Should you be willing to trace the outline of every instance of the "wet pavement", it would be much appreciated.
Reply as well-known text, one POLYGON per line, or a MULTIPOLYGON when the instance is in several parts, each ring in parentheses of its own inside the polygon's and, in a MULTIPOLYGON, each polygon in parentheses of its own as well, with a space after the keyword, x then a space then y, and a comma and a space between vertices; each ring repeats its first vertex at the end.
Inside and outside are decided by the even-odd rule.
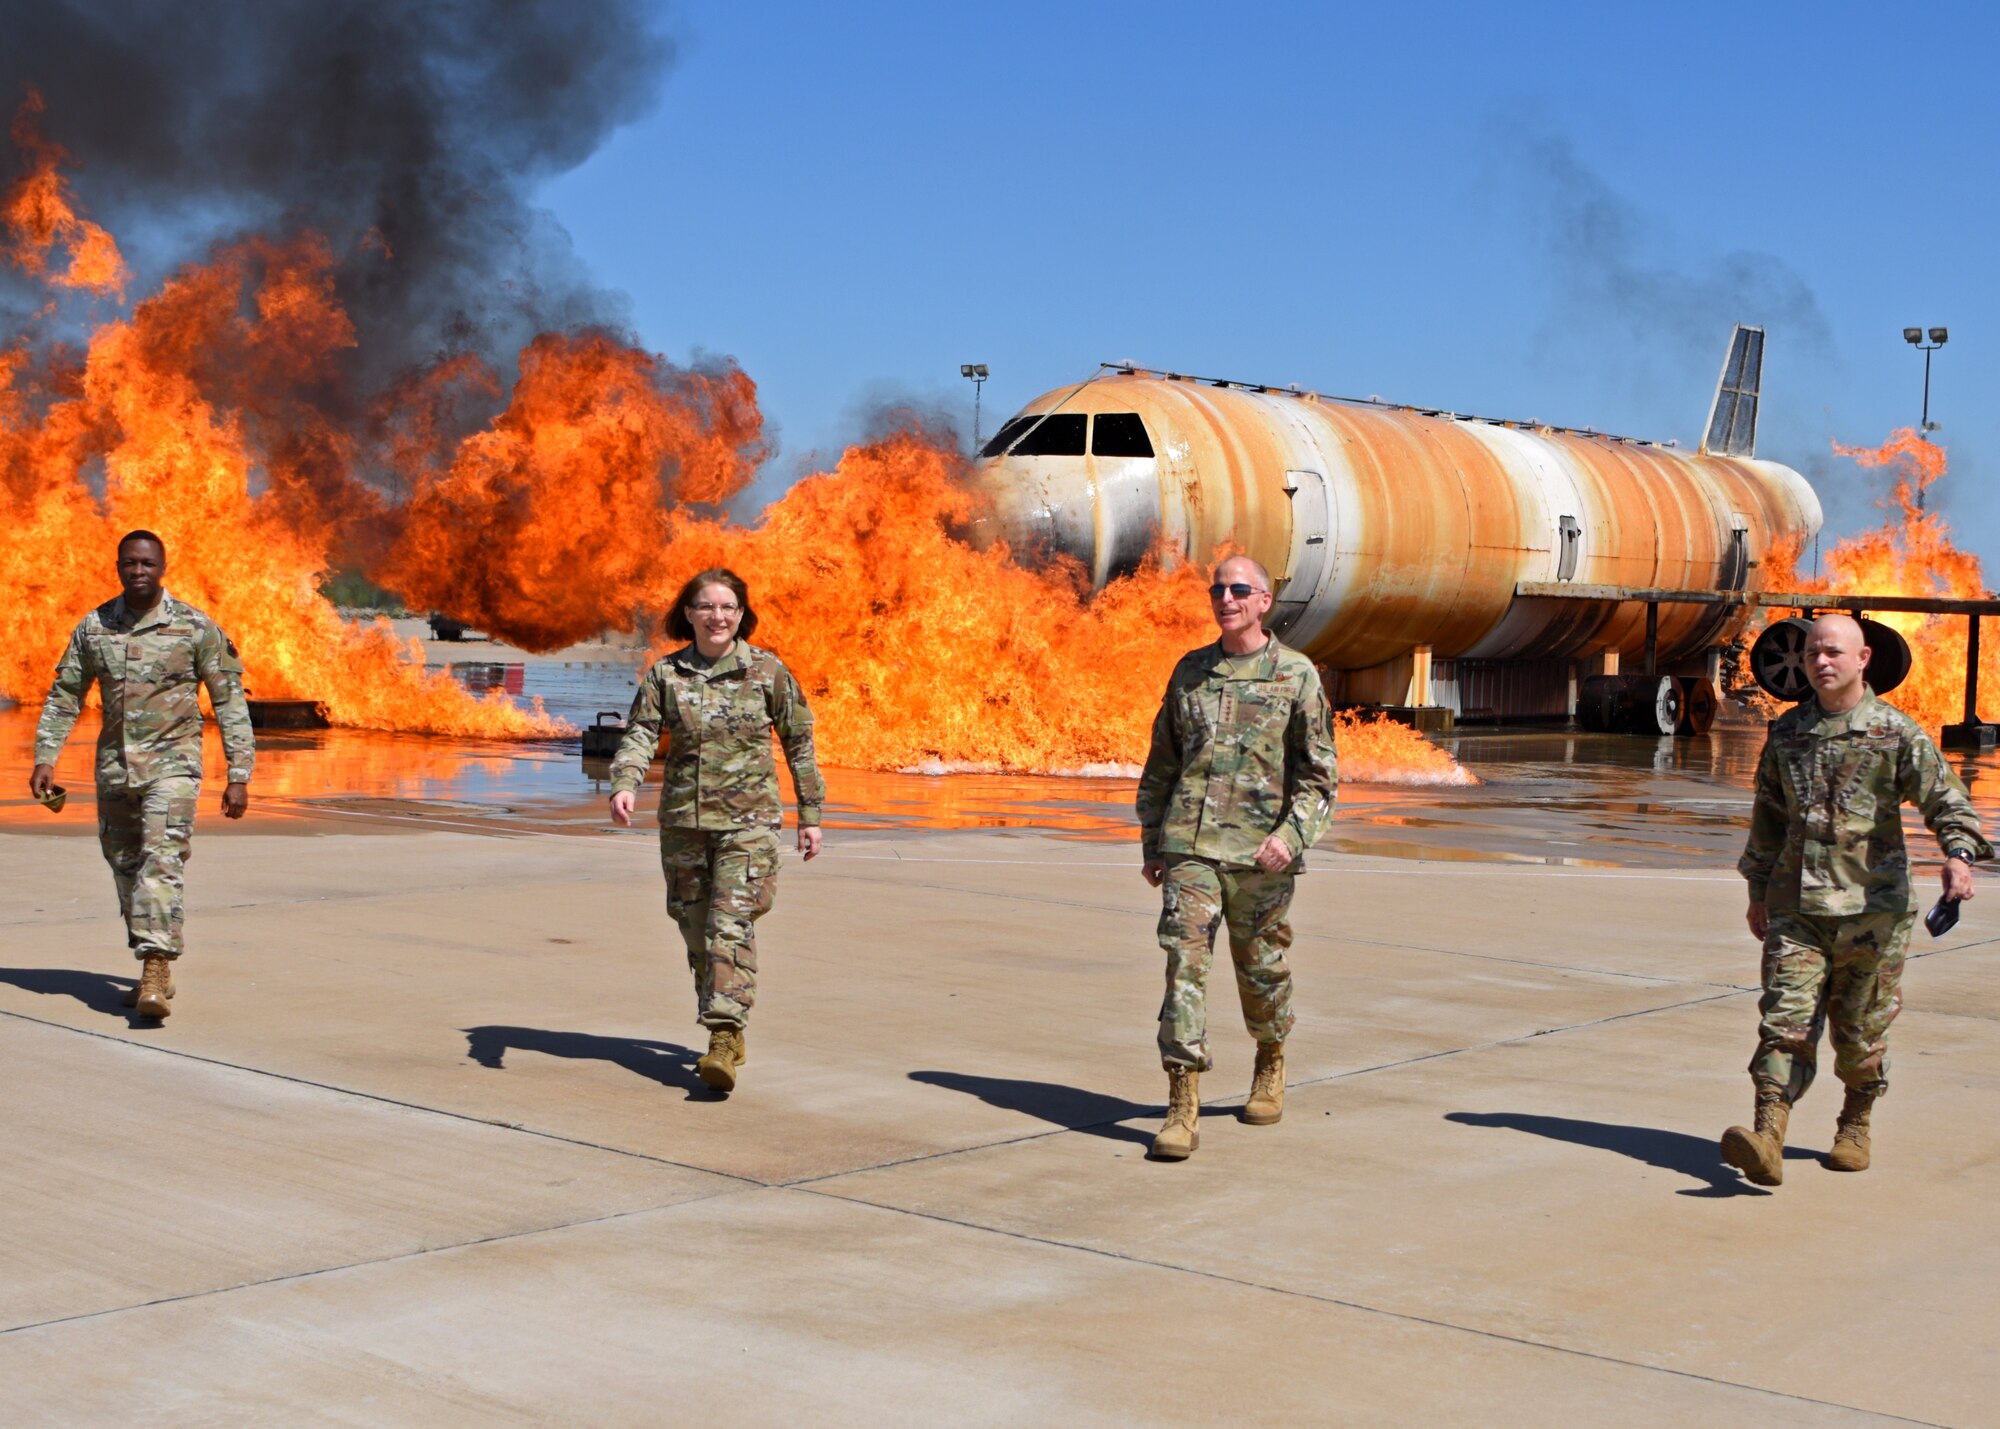
MULTIPOLYGON (((1732 867, 1741 846, 1762 726, 1748 721, 1695 738, 1654 740, 1545 730, 1476 731, 1438 740, 1482 781, 1472 788, 1433 788, 1351 783, 1343 787, 1339 814, 1321 849, 1404 859, 1622 867, 1732 867)), ((261 734, 256 794, 261 810, 306 809, 411 825, 451 823, 593 834, 612 831, 603 806, 610 786, 607 762, 580 758, 577 740, 522 743, 460 740, 349 730, 261 734)), ((865 835, 921 830, 990 829, 1052 832, 1076 840, 1125 844, 1134 838, 1132 779, 982 774, 932 775, 829 768, 829 828, 865 835)), ((624 661, 463 662, 454 673, 476 688, 502 688, 580 723, 629 699, 634 666, 624 661)), ((0 826, 48 818, 22 794, 35 712, 0 709, 0 826)), ((1953 756, 1990 824, 2000 810, 2000 755, 1953 756)), ((79 807, 89 806, 89 727, 74 734, 59 773, 79 807)), ((1911 815, 1912 847, 1922 850, 1930 841, 1911 815)), ((220 748, 210 731, 210 763, 219 768, 220 748)))

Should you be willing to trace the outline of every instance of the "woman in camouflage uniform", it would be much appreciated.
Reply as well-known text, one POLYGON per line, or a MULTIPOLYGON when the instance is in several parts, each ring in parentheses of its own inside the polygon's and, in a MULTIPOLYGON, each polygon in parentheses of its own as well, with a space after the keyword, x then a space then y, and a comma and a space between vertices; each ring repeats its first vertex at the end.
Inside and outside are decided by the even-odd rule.
POLYGON ((756 994, 754 922, 772 907, 783 809, 770 736, 775 729, 792 775, 798 802, 797 848, 807 861, 819 853, 824 788, 814 757, 811 714, 798 682, 776 656, 748 643, 758 623, 743 580, 727 568, 702 571, 684 585, 666 621, 667 634, 690 643, 656 661, 643 680, 613 766, 612 816, 619 825, 630 825, 638 788, 663 737, 666 743, 660 807, 662 864, 666 879, 668 911, 682 932, 696 984, 699 1020, 710 1032, 709 1049, 696 1066, 703 1081, 722 1094, 732 1091, 745 1056, 744 1028, 756 994))

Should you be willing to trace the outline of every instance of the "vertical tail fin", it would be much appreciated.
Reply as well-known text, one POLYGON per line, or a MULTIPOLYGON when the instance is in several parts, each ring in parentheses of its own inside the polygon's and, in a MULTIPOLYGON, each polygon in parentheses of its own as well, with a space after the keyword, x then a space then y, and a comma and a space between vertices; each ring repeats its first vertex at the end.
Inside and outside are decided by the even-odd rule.
POLYGON ((1763 328, 1736 324, 1716 390, 1700 450, 1704 454, 1740 457, 1754 457, 1765 333, 1763 328))

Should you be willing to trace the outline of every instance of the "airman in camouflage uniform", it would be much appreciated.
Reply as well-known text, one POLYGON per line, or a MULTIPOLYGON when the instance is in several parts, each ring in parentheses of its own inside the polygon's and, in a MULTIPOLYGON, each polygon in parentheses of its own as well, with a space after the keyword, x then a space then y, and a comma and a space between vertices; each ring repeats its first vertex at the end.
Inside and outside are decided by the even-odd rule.
POLYGON ((1159 1159, 1182 1160, 1198 1146, 1198 1074, 1212 1066, 1206 1035, 1205 990, 1216 932, 1226 924, 1245 1022, 1258 1047, 1254 1082, 1244 1119, 1255 1125, 1279 1120, 1284 1093, 1283 1044, 1293 1025, 1290 972, 1283 955, 1292 938, 1287 915, 1304 854, 1330 825, 1338 775, 1328 702, 1314 665, 1263 632, 1261 621, 1271 602, 1269 577, 1257 563, 1238 556, 1218 565, 1210 595, 1222 638, 1181 658, 1170 678, 1137 792, 1145 877, 1164 892, 1157 937, 1168 958, 1158 1041, 1170 1084, 1169 1117, 1152 1150, 1159 1159))
POLYGON ((1861 681, 1868 651, 1857 623, 1844 615, 1816 621, 1807 645, 1808 668, 1820 693, 1774 720, 1758 766, 1750 834, 1739 867, 1749 884, 1749 925, 1763 943, 1760 1039, 1749 1069, 1756 1089, 1755 1128, 1732 1127, 1722 1140, 1723 1156, 1757 1184, 1780 1185, 1789 1108, 1813 1083, 1821 1026, 1830 1025, 1837 1075, 1847 1089, 1829 1165, 1846 1171, 1867 1169, 1871 1107, 1887 1086, 1886 1034, 1900 1007, 1900 977, 1919 900, 1911 884, 1900 810, 1905 802, 1916 805, 1946 854, 1943 878, 1946 898, 1971 897, 1971 864, 1993 855, 1963 784, 1922 729, 1908 716, 1877 698, 1861 681))
POLYGON ((174 991, 168 965, 183 952, 183 880, 201 779, 203 720, 197 690, 207 687, 229 764, 224 814, 241 817, 256 752, 236 649, 210 618, 159 587, 165 567, 164 545, 149 532, 134 532, 119 543, 119 570, 124 593, 92 611, 78 624, 61 659, 38 724, 31 789, 39 797, 51 786, 55 764, 93 681, 100 690, 104 716, 95 754, 100 847, 112 870, 132 952, 142 962, 139 984, 126 1001, 146 1017, 166 1017, 174 991))
POLYGON ((721 1092, 732 1090, 744 1056, 744 1031, 756 994, 755 921, 772 907, 779 859, 777 833, 783 814, 771 737, 774 729, 790 769, 798 799, 799 849, 810 859, 819 849, 824 787, 814 756, 812 715, 797 680, 776 656, 741 639, 756 625, 740 580, 727 572, 705 572, 682 593, 680 633, 692 634, 694 642, 655 661, 642 683, 613 766, 613 815, 625 823, 657 746, 666 743, 660 810, 662 859, 669 913, 681 931, 696 984, 699 1023, 711 1030, 710 1051, 697 1065, 704 1081, 721 1092))

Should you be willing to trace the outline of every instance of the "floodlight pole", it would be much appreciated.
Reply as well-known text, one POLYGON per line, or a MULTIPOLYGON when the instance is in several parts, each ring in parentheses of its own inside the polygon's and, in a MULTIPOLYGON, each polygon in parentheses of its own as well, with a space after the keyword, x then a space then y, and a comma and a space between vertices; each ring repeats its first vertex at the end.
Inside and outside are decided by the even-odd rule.
POLYGON ((988 364, 983 363, 961 364, 961 375, 974 383, 975 392, 974 431, 972 446, 972 451, 976 455, 981 447, 981 399, 983 384, 989 374, 988 364))
POLYGON ((1937 350, 1937 346, 1927 345, 1921 349, 1925 356, 1925 372, 1922 407, 1921 428, 1925 440, 1929 441, 1931 428, 1928 416, 1928 402, 1931 373, 1932 354, 1937 350))
MULTIPOLYGON (((1934 429, 1928 415, 1928 408, 1932 355, 1948 341, 1948 329, 1941 327, 1928 328, 1929 344, 1925 343, 1926 329, 1913 327, 1904 329, 1904 339, 1924 353, 1925 367, 1920 435, 1924 441, 1929 442, 1934 429)), ((1919 484, 1916 496, 1916 505, 1919 512, 1925 507, 1925 489, 1919 484)))

